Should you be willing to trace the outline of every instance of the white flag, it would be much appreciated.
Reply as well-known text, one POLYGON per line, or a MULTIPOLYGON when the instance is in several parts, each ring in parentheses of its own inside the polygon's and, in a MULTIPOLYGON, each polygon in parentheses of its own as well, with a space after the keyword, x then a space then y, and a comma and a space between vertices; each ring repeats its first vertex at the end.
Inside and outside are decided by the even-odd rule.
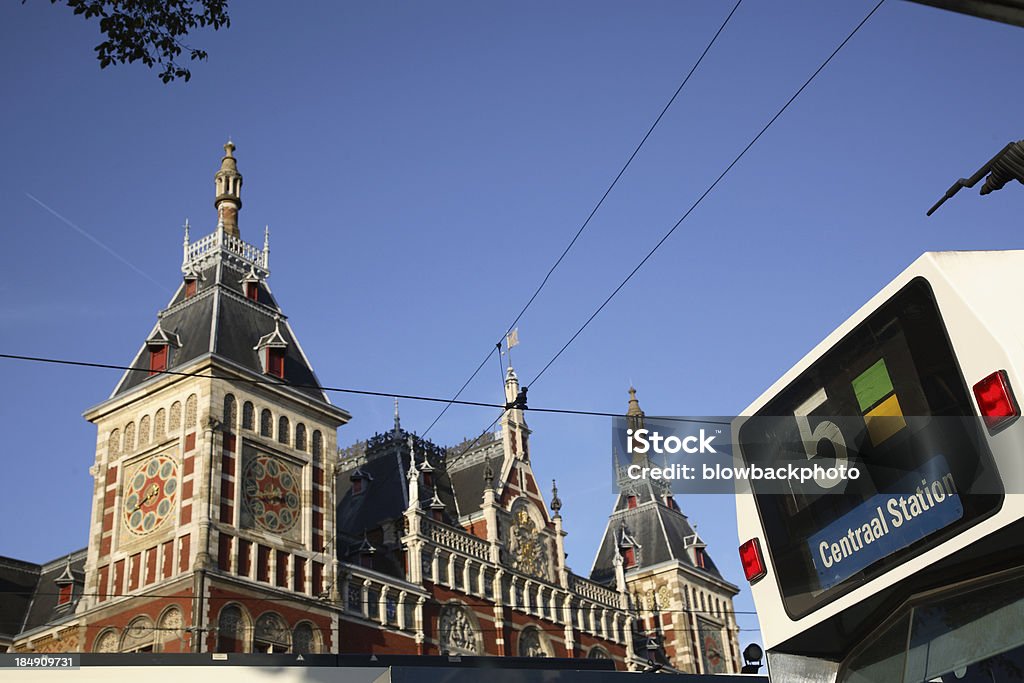
POLYGON ((519 344, 518 332, 518 328, 514 328, 506 337, 507 348, 510 349, 515 346, 519 344))

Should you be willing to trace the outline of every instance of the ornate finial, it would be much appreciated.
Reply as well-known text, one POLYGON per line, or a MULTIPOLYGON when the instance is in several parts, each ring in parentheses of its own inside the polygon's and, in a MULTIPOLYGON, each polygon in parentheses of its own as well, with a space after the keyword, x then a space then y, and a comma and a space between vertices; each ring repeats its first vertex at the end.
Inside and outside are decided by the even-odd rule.
POLYGON ((551 510, 555 513, 555 516, 559 516, 562 506, 562 502, 559 497, 556 480, 552 479, 552 499, 550 505, 551 510))
POLYGON ((401 431, 400 419, 399 410, 399 400, 396 396, 394 399, 394 430, 395 434, 399 434, 401 431))
POLYGON ((229 136, 227 141, 224 146, 225 154, 228 157, 233 157, 233 151, 237 148, 232 141, 229 136))
POLYGON ((268 223, 265 227, 264 239, 263 252, 263 268, 269 270, 269 227, 268 223))

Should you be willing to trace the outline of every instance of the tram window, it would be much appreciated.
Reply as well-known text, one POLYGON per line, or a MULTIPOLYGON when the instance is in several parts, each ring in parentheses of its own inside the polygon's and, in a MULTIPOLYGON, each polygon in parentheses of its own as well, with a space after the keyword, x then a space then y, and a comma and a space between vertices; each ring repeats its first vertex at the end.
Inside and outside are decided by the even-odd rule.
MULTIPOLYGON (((918 277, 897 293, 739 427, 738 439, 743 459, 749 464, 767 465, 781 460, 812 460, 826 467, 838 464, 856 465, 862 474, 858 480, 844 482, 843 494, 825 490, 829 484, 810 483, 787 494, 757 495, 756 502, 786 610, 793 617, 801 617, 865 581, 973 525, 999 507, 1002 495, 962 495, 1002 491, 967 387, 928 281, 918 277), (872 523, 877 508, 895 488, 920 481, 926 474, 957 495, 951 504, 937 509, 921 534, 898 539, 894 533, 872 547, 841 537, 850 528, 872 523)), ((882 520, 885 532, 893 530, 894 522, 882 520)))

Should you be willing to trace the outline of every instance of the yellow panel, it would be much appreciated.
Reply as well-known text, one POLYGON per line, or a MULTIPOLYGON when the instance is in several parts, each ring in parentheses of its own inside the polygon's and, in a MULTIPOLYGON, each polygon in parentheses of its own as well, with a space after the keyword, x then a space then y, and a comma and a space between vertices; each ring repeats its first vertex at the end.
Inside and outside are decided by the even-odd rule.
POLYGON ((865 420, 872 443, 877 446, 906 426, 905 420, 897 396, 893 394, 865 415, 865 420))

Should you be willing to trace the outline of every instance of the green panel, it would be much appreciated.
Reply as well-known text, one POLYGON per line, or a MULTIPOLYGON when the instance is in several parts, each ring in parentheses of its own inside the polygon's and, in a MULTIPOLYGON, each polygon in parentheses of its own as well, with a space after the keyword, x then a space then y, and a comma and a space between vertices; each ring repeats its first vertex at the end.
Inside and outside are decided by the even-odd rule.
POLYGON ((852 385, 859 405, 862 412, 867 410, 873 405, 893 391, 893 385, 884 360, 881 359, 852 381, 852 385))

